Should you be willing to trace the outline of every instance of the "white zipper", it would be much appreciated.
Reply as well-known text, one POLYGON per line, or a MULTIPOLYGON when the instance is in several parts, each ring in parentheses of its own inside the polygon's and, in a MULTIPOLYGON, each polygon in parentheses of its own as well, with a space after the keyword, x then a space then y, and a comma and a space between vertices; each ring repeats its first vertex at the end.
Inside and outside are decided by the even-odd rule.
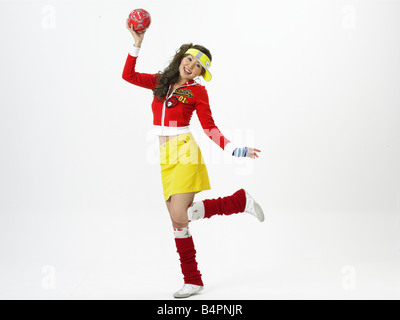
MULTIPOLYGON (((161 135, 163 135, 164 129, 165 113, 166 107, 166 103, 168 100, 173 94, 176 90, 182 87, 187 86, 198 85, 198 83, 194 82, 193 84, 187 85, 185 84, 176 88, 164 101, 163 104, 162 114, 161 125, 161 135)), ((168 92, 170 90, 171 86, 170 84, 168 92)))
MULTIPOLYGON (((165 114, 166 107, 166 103, 171 96, 172 96, 173 92, 164 100, 163 105, 162 113, 161 126, 161 135, 163 135, 164 128, 165 114)), ((170 84, 168 91, 169 93, 171 86, 170 84)))

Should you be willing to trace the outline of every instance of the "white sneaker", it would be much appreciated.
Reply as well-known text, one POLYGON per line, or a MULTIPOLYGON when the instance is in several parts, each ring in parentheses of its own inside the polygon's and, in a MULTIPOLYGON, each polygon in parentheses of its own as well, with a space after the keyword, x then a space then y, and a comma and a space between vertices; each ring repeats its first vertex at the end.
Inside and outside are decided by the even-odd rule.
POLYGON ((246 197, 246 201, 245 212, 250 214, 257 218, 260 222, 263 222, 265 218, 264 215, 263 211, 260 205, 251 197, 249 193, 245 190, 246 197))
POLYGON ((192 295, 194 295, 200 293, 204 288, 205 287, 191 284, 184 284, 182 288, 178 291, 173 294, 174 297, 177 298, 186 298, 192 295))

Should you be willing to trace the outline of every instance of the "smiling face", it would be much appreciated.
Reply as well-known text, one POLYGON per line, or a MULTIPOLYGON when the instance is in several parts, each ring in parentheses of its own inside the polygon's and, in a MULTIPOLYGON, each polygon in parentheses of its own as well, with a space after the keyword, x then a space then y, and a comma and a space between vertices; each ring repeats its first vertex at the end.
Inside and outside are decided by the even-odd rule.
POLYGON ((187 82, 201 75, 202 71, 202 67, 200 63, 196 58, 189 54, 185 57, 181 61, 179 69, 180 73, 180 77, 182 81, 187 82))

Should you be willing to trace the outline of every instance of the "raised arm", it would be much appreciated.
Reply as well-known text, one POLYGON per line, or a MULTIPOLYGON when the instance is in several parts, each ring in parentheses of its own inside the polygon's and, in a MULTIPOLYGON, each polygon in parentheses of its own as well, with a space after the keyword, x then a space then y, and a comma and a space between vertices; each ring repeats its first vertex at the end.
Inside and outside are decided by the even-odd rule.
POLYGON ((132 35, 135 41, 134 46, 131 51, 128 55, 123 71, 122 78, 128 82, 138 86, 143 87, 149 89, 154 89, 156 85, 156 74, 152 74, 140 73, 136 72, 135 68, 137 59, 139 52, 144 36, 145 32, 141 33, 140 34, 134 31, 131 25, 130 26, 127 18, 126 26, 129 31, 132 35))

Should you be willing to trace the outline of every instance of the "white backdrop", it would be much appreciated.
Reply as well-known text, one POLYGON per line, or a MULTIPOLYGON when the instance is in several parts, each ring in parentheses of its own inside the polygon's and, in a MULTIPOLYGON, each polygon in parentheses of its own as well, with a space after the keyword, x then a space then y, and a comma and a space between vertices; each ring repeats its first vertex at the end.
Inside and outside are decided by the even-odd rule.
POLYGON ((196 200, 226 196, 243 187, 259 201, 267 214, 263 224, 246 215, 219 217, 191 224, 206 291, 194 299, 307 299, 400 298, 400 97, 399 93, 400 75, 400 0, 270 1, 185 0, 111 1, 0 0, 1 65, 0 82, 0 299, 169 299, 182 282, 170 221, 162 194, 156 137, 152 135, 151 92, 123 81, 121 76, 126 57, 134 41, 125 27, 125 19, 131 10, 142 7, 151 13, 152 24, 145 37, 137 66, 137 71, 151 73, 162 70, 182 43, 191 42, 206 45, 213 54, 212 81, 206 84, 215 122, 228 139, 262 149, 259 160, 230 158, 203 134, 196 114, 192 119, 192 131, 201 148, 208 167, 212 190, 199 193, 196 200))

